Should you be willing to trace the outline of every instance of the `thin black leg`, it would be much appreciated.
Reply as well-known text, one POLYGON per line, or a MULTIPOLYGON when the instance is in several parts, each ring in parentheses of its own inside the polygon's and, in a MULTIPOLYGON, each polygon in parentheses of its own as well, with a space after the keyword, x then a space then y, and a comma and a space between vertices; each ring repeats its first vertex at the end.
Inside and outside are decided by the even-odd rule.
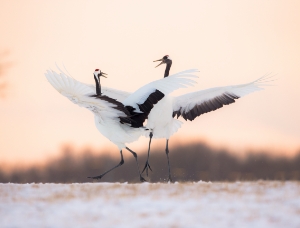
POLYGON ((150 138, 148 150, 148 154, 147 161, 146 160, 145 166, 142 172, 142 174, 145 170, 146 168, 146 173, 148 177, 148 167, 152 172, 152 170, 149 163, 150 149, 151 142, 153 135, 153 134, 151 131, 149 135, 150 138))
POLYGON ((166 150, 165 151, 167 156, 168 166, 169 177, 169 181, 172 182, 171 174, 170 169, 169 155, 167 154, 169 154, 168 143, 169 139, 167 139, 166 142, 166 150))
POLYGON ((124 164, 123 153, 122 155, 122 150, 120 151, 121 159, 120 163, 116 166, 110 169, 102 174, 98 176, 93 177, 89 177, 87 178, 96 179, 100 179, 109 172, 118 167, 124 164))
POLYGON ((146 181, 142 176, 140 172, 139 165, 137 157, 137 154, 133 151, 127 147, 126 148, 127 150, 132 153, 136 161, 138 173, 139 173, 140 179, 141 182, 145 182, 146 181))

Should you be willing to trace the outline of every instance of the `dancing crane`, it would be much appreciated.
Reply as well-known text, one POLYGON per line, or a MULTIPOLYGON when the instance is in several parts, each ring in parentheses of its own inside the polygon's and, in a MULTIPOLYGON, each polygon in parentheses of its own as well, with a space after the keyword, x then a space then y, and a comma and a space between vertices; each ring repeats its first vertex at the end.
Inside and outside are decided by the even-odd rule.
MULTIPOLYGON (((197 117, 205 113, 216 110, 226 105, 232 104, 238 99, 250 93, 264 89, 263 87, 268 85, 269 77, 266 75, 252 82, 245 84, 221 87, 212 88, 189 93, 175 97, 169 95, 164 97, 151 111, 148 117, 148 121, 146 126, 150 131, 150 137, 147 160, 144 168, 142 172, 146 171, 148 177, 148 168, 151 170, 149 162, 151 138, 166 138, 166 148, 165 150, 168 163, 169 181, 172 181, 170 169, 169 154, 169 150, 168 148, 169 138, 181 127, 182 121, 176 120, 181 116, 186 120, 192 121, 197 117), (174 119, 174 116, 178 118, 174 119)), ((155 61, 161 61, 156 67, 166 63, 166 70, 165 68, 164 78, 168 77, 172 62, 169 56, 165 55, 163 58, 155 61)))
POLYGON ((140 181, 145 181, 140 172, 136 153, 127 147, 126 144, 137 140, 140 136, 145 135, 148 129, 143 126, 144 121, 148 118, 149 113, 162 98, 177 89, 196 84, 194 80, 197 76, 191 75, 196 71, 186 71, 172 75, 165 79, 157 80, 147 84, 131 94, 125 92, 104 87, 102 90, 100 80, 101 76, 105 77, 106 74, 97 69, 93 73, 96 86, 84 84, 72 78, 59 69, 59 74, 52 70, 48 70, 45 75, 50 84, 60 93, 74 103, 82 107, 86 108, 94 113, 95 124, 97 128, 101 133, 118 147, 120 151, 121 159, 120 163, 102 174, 97 176, 88 177, 94 179, 100 179, 106 174, 116 168, 124 164, 122 149, 126 148, 135 158, 140 179, 140 181), (121 103, 122 97, 125 98, 121 103))

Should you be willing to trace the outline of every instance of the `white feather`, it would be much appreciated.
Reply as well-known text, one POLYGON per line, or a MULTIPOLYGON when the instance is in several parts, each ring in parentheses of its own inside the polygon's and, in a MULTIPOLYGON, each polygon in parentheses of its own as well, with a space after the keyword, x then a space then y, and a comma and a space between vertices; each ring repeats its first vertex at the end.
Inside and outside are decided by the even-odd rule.
MULTIPOLYGON (((125 124, 121 124, 118 117, 126 115, 124 113, 116 109, 114 109, 115 105, 104 100, 94 98, 90 96, 95 94, 96 89, 95 86, 82 83, 73 78, 72 78, 60 70, 60 74, 50 70, 48 70, 45 75, 50 84, 60 93, 74 103, 93 112, 95 116, 95 123, 98 130, 111 141, 121 149, 126 147, 125 143, 129 143, 137 140, 140 136, 145 135, 145 128, 133 128, 125 124)), ((197 70, 188 70, 174 75, 167 78, 158 80, 150 83, 144 86, 132 94, 122 91, 105 87, 102 87, 103 94, 120 101, 125 100, 122 104, 137 107, 136 101, 137 102, 143 103, 151 93, 157 89, 166 94, 168 94, 176 89, 195 84, 196 83, 193 79, 197 77, 191 74, 197 70)), ((155 108, 158 105, 154 105, 155 108)))
POLYGON ((221 87, 217 87, 203 90, 194 92, 179 96, 175 97, 174 96, 173 106, 173 110, 175 111, 181 109, 182 112, 187 112, 197 105, 199 105, 204 102, 212 99, 226 93, 236 95, 234 96, 242 97, 256 91, 259 91, 264 89, 263 87, 268 85, 268 76, 264 76, 250 83, 243 84, 230 86, 221 87))
POLYGON ((126 106, 131 106, 139 110, 139 108, 137 104, 143 104, 148 97, 148 96, 156 90, 158 90, 164 94, 165 96, 176 90, 180 88, 184 88, 195 84, 197 83, 192 79, 194 79, 198 77, 192 74, 199 71, 195 69, 191 69, 191 70, 184 71, 176 74, 174 74, 166 78, 160 79, 147 84, 137 90, 132 94, 127 97, 122 103, 126 106))

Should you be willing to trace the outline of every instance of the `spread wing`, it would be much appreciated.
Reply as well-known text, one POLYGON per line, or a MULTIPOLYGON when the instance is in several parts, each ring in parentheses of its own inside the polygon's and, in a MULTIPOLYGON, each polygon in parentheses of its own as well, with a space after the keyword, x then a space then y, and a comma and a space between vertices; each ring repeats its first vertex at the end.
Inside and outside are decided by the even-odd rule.
POLYGON ((130 106, 136 109, 136 111, 143 111, 140 109, 147 108, 146 105, 151 106, 151 98, 154 98, 158 96, 165 96, 176 90, 180 88, 185 88, 193 85, 197 83, 193 79, 198 77, 192 74, 199 71, 195 69, 190 69, 192 70, 187 70, 170 76, 165 78, 154 81, 143 86, 127 97, 122 103, 126 106, 130 106))
POLYGON ((185 87, 194 85, 196 82, 192 79, 198 77, 191 73, 199 72, 195 69, 192 69, 178 73, 162 79, 151 82, 140 88, 136 91, 127 97, 123 102, 125 106, 130 112, 132 116, 131 118, 136 122, 138 126, 143 124, 143 122, 147 119, 149 114, 154 106, 156 104, 167 95, 177 89, 181 88, 185 88, 185 87))
POLYGON ((105 95, 101 95, 99 96, 95 95, 95 88, 94 90, 89 86, 74 79, 61 72, 59 74, 49 69, 45 74, 46 77, 49 82, 56 90, 75 104, 79 105, 80 107, 84 107, 103 118, 117 119, 124 123, 131 123, 130 115, 129 111, 125 108, 123 104, 116 100, 112 98, 105 95))
POLYGON ((228 105, 234 103, 236 99, 240 99, 239 98, 256 91, 263 90, 263 87, 269 85, 266 83, 270 82, 270 77, 264 76, 250 83, 238 85, 212 88, 195 92, 190 93, 180 96, 174 98, 173 107, 173 117, 178 116, 176 117, 182 116, 186 120, 193 120, 197 117, 203 114, 220 108, 224 105, 228 105))

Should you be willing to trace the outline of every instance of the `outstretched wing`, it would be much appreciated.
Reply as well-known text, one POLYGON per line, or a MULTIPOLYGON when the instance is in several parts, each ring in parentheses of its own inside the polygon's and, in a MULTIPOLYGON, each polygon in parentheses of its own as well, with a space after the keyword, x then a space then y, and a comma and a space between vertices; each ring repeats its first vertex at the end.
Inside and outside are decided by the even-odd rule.
MULTIPOLYGON (((121 102, 131 94, 130 92, 123 91, 107 87, 103 86, 101 86, 101 89, 102 95, 105 95, 111 98, 115 99, 120 102, 121 102)), ((76 82, 76 78, 75 80, 64 66, 63 66, 65 69, 65 71, 64 71, 56 64, 57 69, 63 74, 68 77, 71 78, 73 78, 76 82), (66 72, 68 73, 65 73, 66 72)), ((80 83, 85 85, 91 88, 92 91, 96 91, 96 87, 95 84, 88 84, 80 82, 80 83)))
POLYGON ((101 116, 103 118, 119 119, 123 122, 127 123, 131 123, 130 114, 123 104, 114 99, 104 95, 99 96, 95 95, 95 88, 94 90, 89 86, 74 79, 61 72, 59 74, 49 69, 45 74, 45 75, 50 84, 60 93, 66 97, 75 104, 88 109, 94 113, 101 116))
POLYGON ((178 116, 176 117, 182 116, 186 120, 192 121, 197 117, 203 114, 220 108, 224 105, 228 105, 235 102, 235 100, 246 95, 256 91, 263 90, 263 86, 267 86, 270 78, 264 76, 250 83, 238 85, 212 88, 195 92, 190 93, 180 96, 174 98, 173 107, 173 117, 178 116))
POLYGON ((165 96, 176 90, 180 88, 185 88, 193 85, 197 83, 193 79, 198 77, 192 74, 199 71, 195 69, 190 69, 192 70, 187 70, 170 76, 165 78, 154 81, 145 85, 137 90, 126 98, 122 103, 126 106, 130 106, 137 111, 144 112, 140 109, 146 108, 152 104, 152 99, 159 99, 160 96, 165 96))
POLYGON ((194 85, 196 82, 192 79, 198 77, 191 74, 199 71, 195 70, 197 69, 192 69, 178 73, 162 79, 154 81, 140 88, 136 91, 127 97, 123 102, 126 108, 130 111, 132 119, 136 122, 137 126, 141 126, 148 117, 148 116, 155 104, 165 97, 165 96, 177 89, 181 88, 185 88, 185 87, 194 85))

